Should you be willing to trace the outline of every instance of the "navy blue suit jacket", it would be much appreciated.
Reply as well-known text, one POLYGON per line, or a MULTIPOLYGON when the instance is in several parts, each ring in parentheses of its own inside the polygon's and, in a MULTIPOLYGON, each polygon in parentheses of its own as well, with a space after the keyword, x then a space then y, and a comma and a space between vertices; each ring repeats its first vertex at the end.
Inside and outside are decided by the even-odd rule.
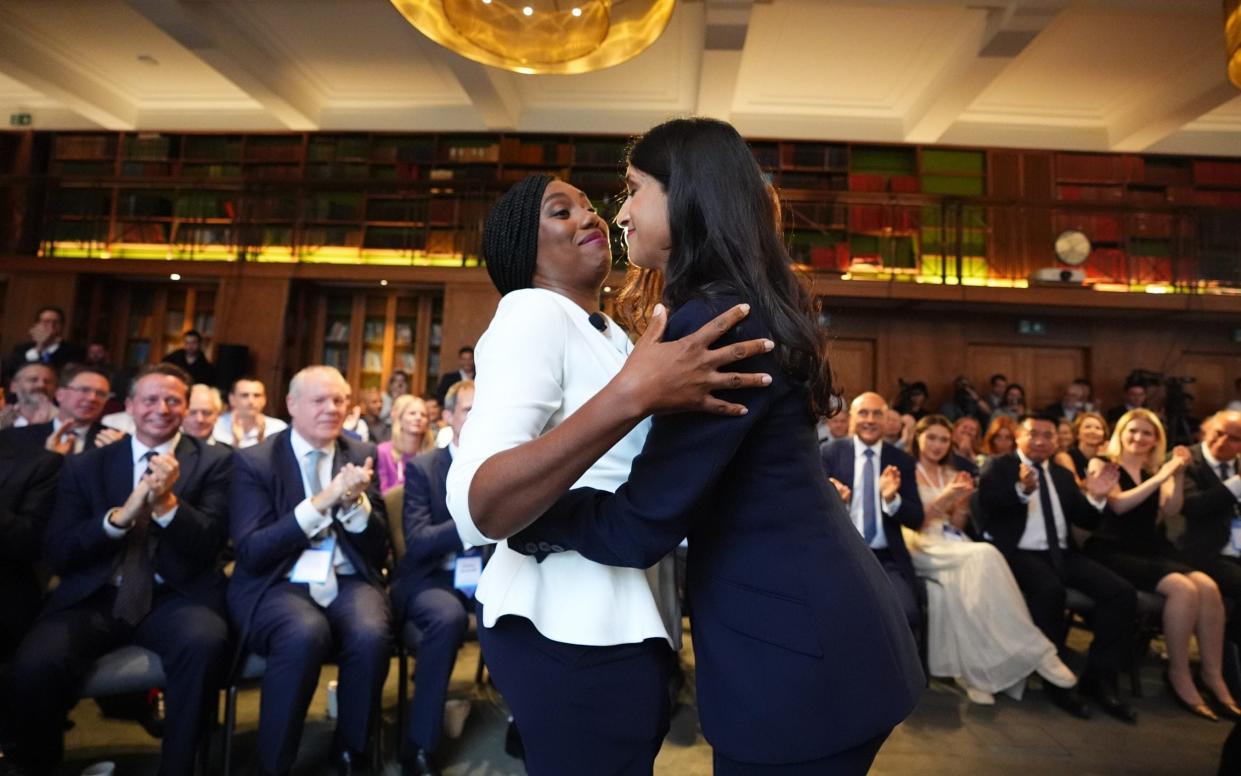
MULTIPOLYGON (((1027 525, 1028 504, 1022 502, 1015 491, 1019 480, 1021 461, 1015 453, 990 458, 980 474, 978 490, 978 504, 981 512, 975 519, 997 547, 1006 552, 1015 551, 1027 525)), ((1052 462, 1049 467, 1053 484, 1067 522, 1085 530, 1094 530, 1101 523, 1102 513, 1093 506, 1079 488, 1073 472, 1052 462)), ((1067 540, 1070 547, 1076 547, 1074 538, 1070 530, 1067 540)), ((1039 498, 1037 489, 1031 497, 1039 498)))
MULTIPOLYGON (((102 527, 105 513, 123 504, 133 490, 133 441, 131 436, 116 443, 67 457, 61 473, 56 505, 45 535, 44 557, 61 581, 48 600, 47 610, 57 610, 72 606, 110 582, 126 548, 126 538, 111 539, 102 527)), ((229 454, 183 433, 174 452, 181 469, 172 490, 179 500, 176 515, 165 529, 152 521, 150 531, 156 543, 153 566, 168 586, 193 599, 206 601, 208 594, 218 595, 217 586, 223 582, 219 559, 227 537, 227 513, 232 464, 229 454)))
MULTIPOLYGON (((880 474, 889 466, 895 466, 900 471, 901 479, 899 491, 901 506, 894 515, 881 514, 884 533, 891 555, 912 587, 917 590, 915 574, 901 531, 902 525, 919 532, 924 521, 924 512, 916 482, 916 464, 911 456, 884 441, 881 448, 880 459, 876 468, 876 488, 880 474)), ((820 451, 823 471, 829 477, 833 477, 852 489, 855 473, 855 459, 854 438, 850 436, 824 444, 820 451)))
MULTIPOLYGON (((519 551, 543 541, 575 550, 593 561, 618 566, 647 568, 672 551, 688 532, 687 592, 692 608, 701 725, 711 745, 729 758, 756 763, 792 762, 825 757, 887 732, 913 709, 924 683, 912 635, 884 572, 854 528, 838 495, 821 474, 814 423, 803 386, 788 380, 773 354, 764 354, 732 365, 740 371, 765 371, 774 377, 769 388, 720 392, 721 397, 749 407, 743 418, 691 413, 657 416, 627 483, 614 494, 587 488, 573 489, 532 526, 509 540, 519 551)), ((665 338, 676 339, 693 332, 738 300, 725 298, 709 304, 698 300, 683 305, 670 318, 665 338)), ((771 334, 755 312, 718 341, 718 346, 771 334)))
POLYGON ((0 658, 7 656, 8 650, 14 646, 37 611, 42 597, 42 589, 36 571, 36 563, 40 560, 43 534, 54 507, 59 473, 66 457, 45 450, 32 453, 20 453, 0 441, 0 658))
POLYGON ((406 550, 396 573, 392 597, 399 616, 404 617, 405 606, 410 596, 426 587, 441 569, 442 561, 447 554, 464 549, 446 504, 446 478, 453 457, 446 447, 417 455, 406 463, 402 519, 406 550))
MULTIPOLYGON (((291 446, 291 429, 286 429, 256 445, 236 453, 230 514, 230 527, 236 555, 236 562, 228 591, 229 610, 235 621, 245 631, 250 614, 265 590, 277 581, 287 576, 293 565, 310 543, 294 515, 296 506, 306 498, 301 469, 291 446)), ((386 513, 375 477, 366 492, 372 510, 366 530, 355 534, 338 525, 336 536, 340 547, 360 576, 378 587, 382 587, 380 572, 388 552, 386 513)), ((342 436, 338 438, 333 463, 333 476, 348 462, 361 466, 367 457, 375 458, 375 446, 342 436)))

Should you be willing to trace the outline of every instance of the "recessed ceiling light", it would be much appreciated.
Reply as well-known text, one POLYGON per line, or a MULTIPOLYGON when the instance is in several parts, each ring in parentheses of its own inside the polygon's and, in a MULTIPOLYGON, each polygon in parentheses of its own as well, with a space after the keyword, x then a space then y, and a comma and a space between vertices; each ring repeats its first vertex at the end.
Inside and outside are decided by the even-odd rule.
POLYGON ((581 9, 577 7, 574 7, 571 12, 574 17, 581 17, 582 13, 581 9))
POLYGON ((169 277, 173 281, 177 281, 181 280, 181 275, 178 273, 171 273, 169 277))
POLYGON ((522 13, 526 16, 531 16, 534 12, 532 6, 526 6, 522 8, 522 13))
POLYGON ((385 279, 381 279, 380 281, 380 285, 383 286, 387 286, 389 282, 385 279))

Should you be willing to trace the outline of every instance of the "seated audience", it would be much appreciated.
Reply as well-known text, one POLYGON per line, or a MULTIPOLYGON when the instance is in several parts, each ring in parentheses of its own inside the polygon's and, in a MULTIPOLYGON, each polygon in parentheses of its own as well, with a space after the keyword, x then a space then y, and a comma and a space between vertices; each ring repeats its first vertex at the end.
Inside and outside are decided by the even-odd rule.
POLYGON ((1081 484, 1085 480, 1089 461, 1098 455, 1107 440, 1107 423, 1101 414, 1091 411, 1079 412, 1072 425, 1074 442, 1067 450, 1057 450, 1053 462, 1074 472, 1076 478, 1081 484))
MULTIPOLYGON (((82 363, 95 368, 107 375, 112 389, 112 395, 105 407, 105 419, 110 413, 124 413, 124 399, 128 391, 128 370, 122 369, 112 362, 106 345, 100 342, 92 342, 87 345, 84 359, 82 363)), ((129 433, 129 429, 122 429, 129 433)))
POLYGON ((466 345, 460 348, 458 352, 458 366, 457 370, 443 374, 438 384, 435 395, 442 408, 445 403, 445 399, 448 389, 457 382, 464 380, 473 380, 475 376, 474 347, 466 345))
POLYGON ((1076 438, 1073 424, 1062 416, 1057 423, 1057 455, 1063 454, 1067 454, 1075 445, 1076 438))
POLYGON ((952 423, 952 452, 951 457, 952 465, 958 470, 967 472, 976 477, 979 471, 978 462, 981 456, 979 450, 980 443, 981 425, 973 415, 964 415, 952 423))
POLYGON ((866 392, 854 398, 850 410, 853 436, 822 445, 821 456, 825 473, 843 496, 848 492, 850 514, 855 526, 886 572, 912 630, 916 633, 920 630, 919 586, 901 531, 902 525, 916 531, 922 527, 924 515, 916 484, 914 459, 883 439, 883 430, 889 409, 885 400, 878 393, 866 392))
POLYGON ((8 444, 6 435, 0 435, 0 663, 6 663, 37 613, 42 596, 42 586, 35 565, 40 556, 44 530, 54 505, 59 473, 64 457, 45 450, 21 451, 8 444))
POLYGON ((1165 463, 1166 438, 1162 423, 1151 411, 1139 408, 1123 414, 1114 430, 1104 456, 1119 466, 1119 480, 1107 495, 1110 510, 1086 545, 1086 553, 1130 582, 1137 589, 1164 594, 1163 629, 1168 655, 1166 678, 1178 702, 1190 712, 1212 720, 1219 718, 1199 693, 1189 666, 1190 640, 1196 634, 1199 647, 1202 682, 1228 716, 1241 720, 1241 713, 1224 682, 1222 670, 1225 611, 1219 588, 1210 576, 1183 563, 1164 532, 1164 520, 1181 512, 1184 495, 1185 466, 1192 460, 1189 449, 1177 446, 1165 463))
POLYGON ((412 620, 423 636, 418 644, 408 726, 405 732, 406 774, 439 774, 434 758, 441 734, 447 690, 456 656, 465 637, 477 575, 482 569, 481 551, 475 549, 465 552, 446 504, 446 479, 464 423, 473 404, 474 384, 472 380, 454 382, 445 396, 443 415, 453 434, 452 445, 416 455, 406 466, 402 521, 406 550, 393 582, 392 601, 397 624, 412 620))
POLYGON ((63 369, 61 384, 56 390, 57 414, 51 421, 7 430, 0 434, 8 436, 8 444, 21 451, 45 449, 65 455, 69 455, 117 441, 124 436, 123 432, 101 426, 102 412, 110 392, 110 387, 106 376, 91 367, 71 365, 63 369))
POLYGON ((1014 419, 1003 414, 991 420, 981 446, 983 456, 987 458, 1012 454, 1016 448, 1017 424, 1014 419))
POLYGON ((1005 392, 1008 384, 1008 381, 1005 375, 997 373, 991 376, 988 383, 989 387, 989 392, 984 400, 988 407, 988 416, 997 409, 1003 405, 1005 392))
MULTIPOLYGON (((1107 494, 1118 480, 1115 466, 1100 464, 1087 475, 1085 495, 1068 470, 1049 462, 1055 447, 1055 420, 1044 416, 1027 416, 1019 422, 1016 453, 993 456, 984 467, 979 482, 980 527, 1004 555, 1036 625, 1064 656, 1067 625, 1065 614, 1066 587, 1076 588, 1096 603, 1091 619, 1094 632, 1081 685, 1107 713, 1132 724, 1137 714, 1118 697, 1115 675, 1127 662, 1133 644, 1136 613, 1136 593, 1132 585, 1112 571, 1078 551, 1069 526, 1076 526, 1090 530, 1099 525, 1107 494)), ((1054 704, 1077 717, 1089 718, 1090 712, 1076 691, 1049 685, 1044 687, 1054 704)))
POLYGON ((925 406, 928 396, 928 389, 925 382, 917 381, 906 383, 902 379, 901 388, 897 397, 891 406, 898 414, 911 416, 915 422, 928 414, 925 406))
POLYGON ((957 376, 953 382, 953 391, 952 398, 940 406, 938 413, 954 421, 964 417, 974 417, 980 427, 988 421, 992 411, 991 406, 980 398, 968 378, 964 376, 957 376))
POLYGON ((883 422, 883 440, 902 452, 908 450, 916 422, 912 416, 902 414, 893 409, 889 409, 885 411, 883 422))
POLYGON ((201 440, 208 445, 218 445, 231 450, 231 446, 215 438, 214 431, 223 408, 223 401, 218 388, 200 383, 191 387, 188 409, 182 427, 182 431, 201 440))
POLYGON ((821 418, 817 426, 817 436, 820 444, 846 438, 849 434, 850 415, 847 409, 841 407, 835 414, 825 418, 821 418))
POLYGON ((1185 560, 1206 573, 1215 580, 1222 594, 1233 602, 1234 608, 1228 623, 1228 639, 1241 645, 1241 544, 1241 412, 1237 410, 1223 410, 1202 424, 1203 441, 1191 449, 1191 460, 1185 469, 1182 513, 1187 524, 1179 546, 1185 560))
POLYGON ((1132 410, 1147 407, 1148 395, 1146 384, 1134 376, 1130 376, 1124 383, 1124 403, 1109 410, 1105 416, 1110 428, 1115 428, 1122 415, 1132 410))
POLYGON ((401 370, 394 370, 389 378, 387 390, 382 397, 383 404, 381 410, 381 416, 390 418, 393 402, 400 396, 409 394, 411 386, 409 374, 401 370))
POLYGON ((377 388, 363 388, 359 393, 360 418, 366 425, 368 432, 368 438, 364 440, 377 444, 391 440, 392 422, 390 414, 386 416, 382 413, 383 403, 383 393, 377 388))
POLYGON ((995 704, 994 693, 1005 691, 1020 699, 1027 676, 1035 672, 1057 687, 1074 687, 1077 679, 1058 657, 1056 647, 1036 628, 1004 558, 992 544, 972 542, 966 534, 969 521, 969 500, 976 488, 970 474, 951 466, 951 424, 944 416, 930 415, 918 422, 911 452, 917 460, 916 479, 925 517, 921 531, 908 542, 915 571, 937 583, 928 586, 928 667, 933 676, 955 678, 972 702, 985 705, 995 704))
POLYGON ((341 432, 348 405, 348 385, 336 368, 313 365, 297 372, 290 384, 286 403, 293 425, 262 444, 236 452, 230 516, 236 564, 228 591, 229 612, 245 650, 266 658, 259 713, 260 771, 272 774, 288 774, 296 758, 305 719, 324 662, 335 655, 340 665, 335 753, 338 770, 349 774, 360 768, 376 706, 390 662, 392 644, 387 597, 380 571, 388 552, 386 515, 373 472, 374 446, 345 438, 341 432))
POLYGON ((255 378, 241 378, 235 381, 228 396, 229 410, 218 417, 213 434, 216 439, 238 450, 254 446, 288 427, 282 420, 263 414, 267 401, 264 384, 255 378))
POLYGON ((1090 383, 1084 379, 1079 378, 1068 384, 1060 401, 1045 408, 1041 413, 1054 417, 1063 418, 1071 422, 1075 421, 1078 413, 1092 411, 1094 406, 1090 403, 1091 389, 1090 383))
POLYGON ((98 657, 125 644, 136 644, 159 654, 166 674, 161 773, 192 774, 199 737, 203 735, 230 652, 228 627, 223 615, 223 579, 218 560, 226 538, 231 456, 179 432, 188 396, 188 376, 176 366, 161 364, 145 369, 131 385, 127 406, 136 423, 135 435, 122 442, 67 458, 44 544, 45 559, 61 579, 13 659, 11 708, 17 743, 10 756, 35 774, 52 771, 62 755, 65 716, 75 702, 85 674, 98 657))
POLYGON ((380 491, 384 492, 404 482, 404 475, 408 462, 416 455, 436 449, 435 438, 429 427, 429 421, 425 400, 406 393, 396 399, 392 412, 392 440, 377 446, 377 469, 380 491))
POLYGON ((51 366, 38 362, 21 365, 15 373, 9 388, 15 396, 15 401, 0 411, 0 430, 8 428, 43 424, 52 420, 57 415, 57 408, 52 399, 52 394, 57 390, 57 373, 51 366))
POLYGON ((1007 417, 1015 421, 1027 413, 1024 388, 1019 384, 1010 382, 1004 392, 1003 400, 1000 406, 995 409, 992 415, 992 419, 999 417, 1007 417))
POLYGON ((65 314, 61 308, 54 306, 44 306, 37 311, 29 331, 30 339, 15 346, 9 354, 5 368, 11 375, 25 363, 44 363, 58 371, 68 364, 84 361, 84 351, 81 346, 64 340, 65 314))
POLYGON ((194 384, 214 385, 216 380, 216 367, 211 364, 202 348, 202 337, 199 331, 190 328, 183 336, 183 347, 170 352, 161 360, 181 367, 190 375, 194 384))

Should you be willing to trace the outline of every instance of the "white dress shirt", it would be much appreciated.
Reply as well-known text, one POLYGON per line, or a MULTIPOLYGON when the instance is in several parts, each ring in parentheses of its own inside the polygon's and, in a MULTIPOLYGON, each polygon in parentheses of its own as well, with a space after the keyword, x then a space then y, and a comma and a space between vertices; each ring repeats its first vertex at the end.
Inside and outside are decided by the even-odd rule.
MULTIPOLYGON (((604 387, 620 369, 633 346, 622 330, 610 320, 603 333, 590 326, 587 313, 564 296, 543 289, 524 289, 503 296, 493 320, 475 348, 478 366, 473 405, 447 478, 447 503, 465 547, 497 543, 477 530, 469 510, 468 493, 476 471, 490 456, 526 443, 555 427, 604 387)), ((476 596, 484 605, 484 626, 491 628, 502 614, 525 617, 544 637, 564 643, 598 646, 640 642, 648 638, 665 638, 675 649, 679 647, 679 621, 669 558, 647 570, 602 566, 572 551, 551 553, 541 563, 500 541, 480 580, 476 596)), ((604 455, 573 485, 614 492, 628 477, 632 461, 645 441, 650 422, 646 419, 604 455)))
MULTIPOLYGON (((154 447, 147 447, 134 436, 129 439, 131 448, 133 472, 132 488, 136 488, 139 482, 149 468, 149 463, 145 457, 148 452, 159 454, 173 453, 179 443, 181 436, 179 430, 172 439, 154 447)), ((111 508, 104 516, 103 524, 105 533, 112 539, 120 539, 126 536, 132 527, 118 528, 107 519, 112 512, 111 508)), ((171 510, 160 516, 151 515, 151 522, 165 528, 173 521, 179 508, 175 505, 171 510)), ((157 584, 163 584, 164 580, 159 574, 155 574, 154 578, 157 584)), ((119 585, 121 578, 118 573, 114 581, 119 585)))
MULTIPOLYGON (((318 462, 317 468, 321 486, 326 487, 331 481, 336 446, 334 442, 322 448, 316 448, 293 429, 290 433, 290 441, 302 478, 306 498, 295 507, 294 516, 308 539, 317 536, 332 526, 331 510, 321 511, 315 508, 311 502, 313 495, 311 485, 307 477, 306 464, 308 454, 316 449, 323 453, 318 462)), ((349 533, 361 533, 366 529, 371 512, 371 506, 366 495, 362 494, 359 500, 338 518, 349 533)), ((355 574, 356 570, 337 542, 331 562, 336 574, 355 574)))
MULTIPOLYGON (((1027 518, 1026 527, 1017 545, 1020 550, 1045 551, 1049 549, 1049 545, 1041 502, 1037 488, 1030 494, 1025 493, 1019 481, 1016 486, 1019 499, 1027 505, 1027 518)), ((1017 454, 1021 462, 1033 468, 1043 468, 1048 488, 1059 545, 1063 549, 1067 548, 1067 521, 1051 475, 1049 461, 1044 461, 1041 465, 1037 465, 1018 449, 1017 454)))
MULTIPOLYGON (((232 412, 228 411, 221 414, 217 419, 213 432, 214 438, 237 449, 242 449, 257 445, 260 441, 258 433, 258 426, 244 432, 242 438, 239 442, 234 440, 232 424, 233 420, 232 412)), ((286 429, 288 425, 284 420, 264 415, 264 440, 286 429)), ((326 485, 327 480, 322 484, 326 485)))
POLYGON ((881 464, 882 439, 869 447, 854 435, 853 444, 855 456, 853 482, 851 486, 850 515, 860 535, 865 536, 864 527, 864 469, 866 461, 865 451, 869 449, 873 452, 875 513, 877 520, 876 534, 869 546, 873 549, 886 549, 888 545, 882 517, 895 515, 902 503, 899 491, 891 502, 884 503, 881 495, 880 478, 883 468, 881 464))

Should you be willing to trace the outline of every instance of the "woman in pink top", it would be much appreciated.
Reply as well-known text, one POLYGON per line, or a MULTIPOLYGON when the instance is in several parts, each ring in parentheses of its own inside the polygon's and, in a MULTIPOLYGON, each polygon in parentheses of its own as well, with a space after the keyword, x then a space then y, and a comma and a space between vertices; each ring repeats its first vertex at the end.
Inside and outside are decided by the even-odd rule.
POLYGON ((403 484, 405 464, 417 454, 435 449, 435 437, 430 428, 429 415, 424 399, 404 393, 395 400, 392 410, 392 439, 377 446, 377 468, 381 491, 386 492, 395 486, 403 484))

